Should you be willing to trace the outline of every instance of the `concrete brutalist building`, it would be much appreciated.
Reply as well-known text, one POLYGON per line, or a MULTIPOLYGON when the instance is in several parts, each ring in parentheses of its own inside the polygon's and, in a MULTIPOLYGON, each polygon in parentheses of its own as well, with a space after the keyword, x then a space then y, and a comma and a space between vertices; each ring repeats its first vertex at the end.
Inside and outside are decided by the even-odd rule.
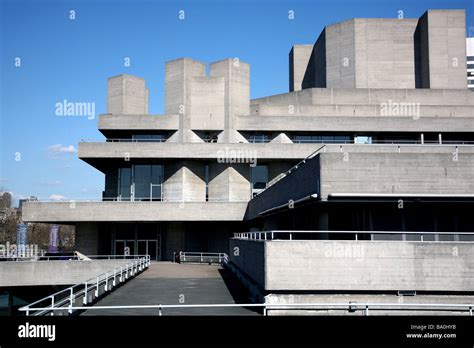
POLYGON ((121 254, 127 245, 134 254, 148 253, 156 260, 171 260, 174 251, 229 252, 235 269, 262 295, 284 298, 291 293, 307 302, 309 292, 319 293, 325 299, 357 293, 359 297, 404 291, 436 296, 466 297, 474 288, 473 232, 474 184, 474 94, 466 86, 466 23, 464 10, 430 10, 418 19, 354 19, 327 26, 312 45, 294 45, 289 54, 289 92, 250 100, 250 65, 238 59, 227 59, 210 64, 206 75, 206 64, 185 57, 165 64, 165 115, 148 115, 148 90, 144 79, 124 74, 108 79, 107 113, 99 116, 98 129, 108 139, 103 142, 84 142, 79 144, 78 157, 106 175, 102 202, 28 202, 23 205, 24 222, 70 223, 76 225, 77 250, 87 254, 121 254), (255 234, 233 236, 234 232, 278 231, 324 231, 320 233, 297 234, 280 233, 281 238, 255 234))

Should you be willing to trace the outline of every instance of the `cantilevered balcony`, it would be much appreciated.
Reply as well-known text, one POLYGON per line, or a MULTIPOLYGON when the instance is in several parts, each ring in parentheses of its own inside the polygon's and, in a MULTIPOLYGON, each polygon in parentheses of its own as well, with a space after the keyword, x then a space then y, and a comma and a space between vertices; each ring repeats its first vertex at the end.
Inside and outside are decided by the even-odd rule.
POLYGON ((138 202, 114 201, 78 201, 56 202, 36 202, 25 202, 22 208, 22 217, 24 222, 54 222, 58 223, 83 222, 121 221, 126 222, 153 221, 242 221, 247 207, 247 202, 167 202, 145 201, 138 202))

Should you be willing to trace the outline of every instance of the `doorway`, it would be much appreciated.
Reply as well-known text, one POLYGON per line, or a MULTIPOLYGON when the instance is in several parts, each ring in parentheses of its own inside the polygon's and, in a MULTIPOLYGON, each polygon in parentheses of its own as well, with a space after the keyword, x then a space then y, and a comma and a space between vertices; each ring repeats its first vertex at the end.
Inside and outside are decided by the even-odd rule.
POLYGON ((138 240, 137 243, 137 254, 140 255, 149 255, 151 260, 159 260, 158 255, 158 241, 156 240, 138 240))
POLYGON ((125 255, 126 249, 129 253, 129 255, 149 255, 151 260, 156 261, 161 261, 161 226, 157 223, 114 223, 112 235, 112 247, 114 255, 125 255))

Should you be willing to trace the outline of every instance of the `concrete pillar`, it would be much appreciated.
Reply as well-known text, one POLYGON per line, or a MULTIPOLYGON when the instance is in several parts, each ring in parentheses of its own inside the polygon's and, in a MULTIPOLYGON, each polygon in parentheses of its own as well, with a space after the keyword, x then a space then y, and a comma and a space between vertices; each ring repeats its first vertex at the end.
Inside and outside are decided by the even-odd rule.
POLYGON ((204 163, 188 161, 179 161, 165 166, 165 178, 163 190, 165 201, 197 201, 201 202, 205 200, 206 185, 205 184, 205 167, 204 163))
POLYGON ((165 68, 165 114, 179 114, 179 129, 177 134, 179 142, 187 141, 184 130, 190 130, 192 112, 191 111, 191 84, 194 79, 206 79, 206 66, 204 63, 187 58, 181 58, 166 63, 165 68))
POLYGON ((466 75, 466 19, 464 10, 429 10, 419 19, 415 34, 415 51, 416 65, 415 63, 416 85, 417 88, 445 89, 463 89, 467 88, 466 75))
POLYGON ((143 115, 148 114, 148 90, 146 87, 145 80, 138 77, 126 74, 122 74, 108 79, 107 109, 107 113, 115 114, 134 115, 132 114, 143 115))
POLYGON ((236 115, 250 115, 250 65, 237 59, 227 59, 210 64, 209 69, 210 78, 224 77, 224 142, 238 142, 238 137, 234 124, 236 115))
POLYGON ((88 255, 97 255, 99 251, 99 241, 98 224, 93 222, 76 222, 75 239, 75 250, 83 254, 88 255))
POLYGON ((249 164, 229 164, 211 163, 209 167, 209 201, 248 201, 250 198, 250 168, 249 164))
POLYGON ((305 73, 313 50, 313 45, 294 45, 291 50, 289 54, 289 92, 298 91, 302 89, 302 84, 305 73))
POLYGON ((187 58, 181 58, 166 63, 165 68, 165 114, 186 114, 186 109, 190 106, 189 99, 189 85, 193 78, 206 78, 206 65, 201 62, 187 58))

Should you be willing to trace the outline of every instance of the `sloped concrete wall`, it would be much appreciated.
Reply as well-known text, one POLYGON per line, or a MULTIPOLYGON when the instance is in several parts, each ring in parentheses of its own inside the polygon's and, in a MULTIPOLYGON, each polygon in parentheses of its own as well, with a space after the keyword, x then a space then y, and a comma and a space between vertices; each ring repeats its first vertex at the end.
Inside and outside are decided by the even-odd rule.
POLYGON ((124 260, 102 260, 80 261, 72 261, 63 260, 59 261, 14 261, 0 262, 0 287, 27 286, 54 285, 70 285, 80 283, 112 270, 115 268, 126 265, 130 261, 124 260))

